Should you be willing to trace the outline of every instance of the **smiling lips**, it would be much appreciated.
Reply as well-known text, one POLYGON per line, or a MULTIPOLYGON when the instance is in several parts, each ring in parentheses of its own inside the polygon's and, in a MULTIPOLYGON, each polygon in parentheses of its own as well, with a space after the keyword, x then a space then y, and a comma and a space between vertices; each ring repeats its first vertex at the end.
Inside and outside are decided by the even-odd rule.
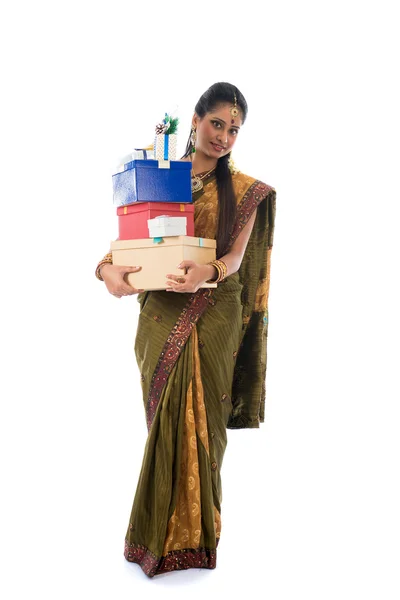
POLYGON ((211 143, 213 146, 217 151, 221 151, 225 149, 225 147, 219 145, 212 142, 211 143))

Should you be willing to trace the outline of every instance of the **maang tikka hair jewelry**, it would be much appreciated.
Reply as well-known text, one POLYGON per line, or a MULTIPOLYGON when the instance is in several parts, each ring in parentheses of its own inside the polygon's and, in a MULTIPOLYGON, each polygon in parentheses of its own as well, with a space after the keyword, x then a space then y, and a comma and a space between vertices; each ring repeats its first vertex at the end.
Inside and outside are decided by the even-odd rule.
POLYGON ((235 92, 234 94, 234 106, 231 107, 230 112, 233 118, 232 117, 231 123, 233 126, 234 122, 234 118, 238 116, 239 115, 239 111, 237 107, 237 100, 235 92))

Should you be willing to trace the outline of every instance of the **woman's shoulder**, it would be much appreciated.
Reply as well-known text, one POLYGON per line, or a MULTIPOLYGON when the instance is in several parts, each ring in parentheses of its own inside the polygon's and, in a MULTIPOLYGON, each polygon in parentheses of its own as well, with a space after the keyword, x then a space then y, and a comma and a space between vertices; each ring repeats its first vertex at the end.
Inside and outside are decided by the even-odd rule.
POLYGON ((276 191, 274 187, 256 178, 246 174, 239 171, 232 172, 232 179, 234 187, 236 194, 240 195, 247 192, 254 191, 257 195, 261 194, 265 196, 272 194, 272 195, 276 195, 276 191))

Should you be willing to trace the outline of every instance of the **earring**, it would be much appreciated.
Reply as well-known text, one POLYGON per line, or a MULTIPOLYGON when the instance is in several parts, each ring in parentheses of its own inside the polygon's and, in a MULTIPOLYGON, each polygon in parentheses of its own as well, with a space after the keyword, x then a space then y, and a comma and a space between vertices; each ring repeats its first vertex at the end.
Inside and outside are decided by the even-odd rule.
POLYGON ((195 146, 196 141, 197 137, 196 130, 194 127, 192 127, 190 139, 192 147, 192 151, 193 153, 196 151, 195 146))

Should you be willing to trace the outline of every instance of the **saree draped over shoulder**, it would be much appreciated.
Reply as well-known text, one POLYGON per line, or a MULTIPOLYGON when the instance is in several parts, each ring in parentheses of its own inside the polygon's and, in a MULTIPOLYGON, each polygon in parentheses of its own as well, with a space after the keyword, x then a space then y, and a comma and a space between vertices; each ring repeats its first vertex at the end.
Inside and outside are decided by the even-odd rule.
MULTIPOLYGON (((231 247, 256 208, 257 215, 240 269, 213 289, 202 288, 192 295, 161 291, 139 293, 140 312, 135 343, 135 353, 140 372, 148 433, 142 464, 125 539, 125 559, 139 564, 148 577, 173 570, 216 567, 216 552, 221 532, 221 469, 227 441, 227 428, 258 428, 264 417, 269 280, 276 205, 275 189, 240 172, 232 176, 238 204, 237 217, 230 241, 231 247)), ((217 185, 213 176, 204 179, 204 189, 194 195, 196 236, 215 239, 218 224, 217 185)))

